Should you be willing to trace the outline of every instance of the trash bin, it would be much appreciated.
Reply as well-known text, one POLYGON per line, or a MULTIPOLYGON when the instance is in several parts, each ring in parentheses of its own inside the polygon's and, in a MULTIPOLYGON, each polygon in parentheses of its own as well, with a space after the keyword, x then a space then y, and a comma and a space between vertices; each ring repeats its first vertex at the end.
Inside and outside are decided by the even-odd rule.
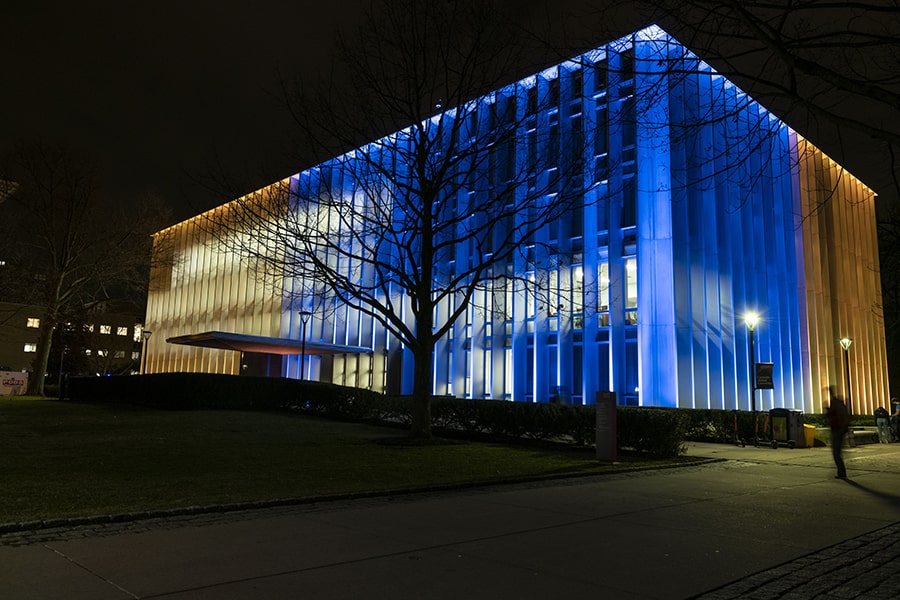
POLYGON ((807 448, 811 448, 815 446, 816 426, 812 425, 804 424, 803 427, 805 441, 805 445, 807 448))
POLYGON ((803 426, 802 411, 794 409, 778 408, 774 408, 769 411, 772 429, 772 436, 773 442, 783 443, 792 448, 797 447, 805 447, 806 443, 805 434, 803 426))

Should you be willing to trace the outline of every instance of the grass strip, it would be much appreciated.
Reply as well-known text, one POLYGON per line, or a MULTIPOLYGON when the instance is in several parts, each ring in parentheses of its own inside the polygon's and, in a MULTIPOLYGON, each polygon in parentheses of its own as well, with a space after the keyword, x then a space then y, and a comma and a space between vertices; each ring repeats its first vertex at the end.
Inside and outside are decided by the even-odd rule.
POLYGON ((164 510, 186 507, 384 491, 564 474, 586 474, 667 463, 671 461, 623 457, 623 463, 612 465, 595 462, 592 451, 472 442, 453 442, 412 446, 401 443, 406 433, 394 429, 278 413, 206 410, 202 411, 162 411, 127 405, 88 404, 12 397, 0 399, 0 471, 3 483, 0 495, 0 523, 164 510))

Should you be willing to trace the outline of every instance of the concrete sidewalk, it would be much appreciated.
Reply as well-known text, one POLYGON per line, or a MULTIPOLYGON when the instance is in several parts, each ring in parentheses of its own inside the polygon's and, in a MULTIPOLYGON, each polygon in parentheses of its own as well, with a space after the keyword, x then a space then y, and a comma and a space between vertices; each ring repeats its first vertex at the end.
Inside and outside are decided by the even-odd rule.
POLYGON ((878 569, 900 573, 896 543, 900 511, 900 445, 869 445, 845 450, 850 481, 835 480, 830 448, 778 449, 692 444, 688 454, 725 459, 700 466, 468 490, 327 503, 213 515, 203 515, 1 536, 0 541, 0 598, 25 599, 376 598, 541 598, 583 594, 598 598, 736 598, 758 593, 775 599, 773 588, 794 589, 791 598, 826 598, 833 589, 843 598, 859 597, 881 581, 878 569))

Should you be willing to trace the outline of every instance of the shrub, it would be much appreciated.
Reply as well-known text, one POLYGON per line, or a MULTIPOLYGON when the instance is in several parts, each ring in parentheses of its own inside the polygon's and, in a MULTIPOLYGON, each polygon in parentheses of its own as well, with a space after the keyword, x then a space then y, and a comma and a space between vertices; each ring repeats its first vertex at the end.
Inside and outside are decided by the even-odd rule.
POLYGON ((676 456, 684 453, 686 449, 684 442, 690 422, 688 415, 682 410, 669 408, 631 407, 618 406, 617 411, 617 443, 619 448, 631 448, 637 451, 663 456, 676 456))
MULTIPOLYGON (((134 403, 162 409, 193 409, 282 410, 343 420, 409 425, 411 418, 410 396, 386 396, 368 390, 325 383, 276 378, 187 373, 170 373, 134 376, 72 378, 69 387, 69 396, 72 400, 134 403)), ((596 412, 594 406, 460 399, 449 397, 435 397, 431 405, 433 427, 439 431, 468 435, 485 435, 513 440, 524 439, 560 442, 584 446, 594 445, 596 412)), ((618 447, 673 457, 685 451, 683 442, 688 432, 714 441, 728 435, 728 415, 699 414, 705 411, 627 407, 617 407, 618 447)))

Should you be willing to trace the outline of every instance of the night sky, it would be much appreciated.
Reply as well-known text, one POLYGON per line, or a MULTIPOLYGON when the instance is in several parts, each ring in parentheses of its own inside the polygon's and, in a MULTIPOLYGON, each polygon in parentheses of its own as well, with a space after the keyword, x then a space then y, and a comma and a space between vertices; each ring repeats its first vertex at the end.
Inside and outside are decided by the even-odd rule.
MULTIPOLYGON (((84 150, 98 162, 111 191, 125 202, 142 193, 158 193, 173 209, 177 221, 230 199, 218 196, 196 183, 222 164, 247 192, 298 170, 302 166, 289 163, 289 117, 280 107, 277 90, 279 77, 314 77, 317 65, 329 62, 338 28, 349 30, 361 19, 358 0, 336 0, 311 9, 309 3, 284 0, 258 0, 252 4, 204 1, 144 3, 139 9, 132 2, 78 2, 12 0, 0 8, 3 92, 0 96, 0 152, 8 150, 14 139, 64 141, 84 150)), ((873 187, 887 183, 887 166, 866 152, 866 139, 842 138, 840 147, 829 148, 829 139, 810 138, 873 187)), ((599 34, 596 44, 606 41, 607 34, 599 34)))
POLYGON ((16 138, 66 142, 84 150, 100 163, 103 176, 115 194, 126 196, 148 191, 162 196, 181 219, 223 201, 195 183, 220 163, 240 174, 250 191, 272 180, 267 177, 289 174, 271 166, 282 154, 286 141, 280 132, 290 121, 277 99, 278 72, 292 75, 314 72, 316 62, 328 58, 336 25, 347 21, 348 14, 338 2, 312 12, 303 1, 265 0, 229 7, 221 2, 206 1, 145 3, 142 11, 125 2, 15 2, 0 9, 3 92, 0 96, 0 150, 6 150, 16 138))

